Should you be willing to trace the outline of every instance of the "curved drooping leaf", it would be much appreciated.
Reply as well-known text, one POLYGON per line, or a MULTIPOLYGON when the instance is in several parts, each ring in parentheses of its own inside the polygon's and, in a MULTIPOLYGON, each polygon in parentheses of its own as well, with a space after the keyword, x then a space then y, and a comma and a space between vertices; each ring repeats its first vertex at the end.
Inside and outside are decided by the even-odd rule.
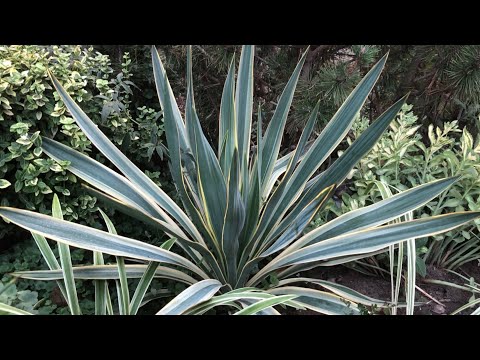
POLYGON ((296 296, 294 302, 298 303, 306 308, 323 314, 332 315, 359 315, 360 313, 357 305, 347 300, 335 295, 317 290, 305 288, 289 286, 280 287, 268 290, 268 292, 277 296, 287 294, 296 296))
POLYGON ((343 298, 351 301, 358 304, 363 304, 367 306, 387 307, 389 306, 388 302, 372 298, 362 294, 354 290, 340 284, 318 279, 310 278, 298 277, 300 278, 295 278, 280 280, 277 287, 282 287, 288 284, 296 283, 301 282, 305 282, 314 284, 319 285, 339 296, 343 298))
MULTIPOLYGON (((462 306, 451 313, 450 315, 456 315, 461 312, 469 308, 473 307, 478 304, 480 304, 480 298, 478 298, 468 302, 468 303, 462 306)), ((473 311, 470 315, 480 315, 480 307, 479 307, 473 311)))
POLYGON ((207 279, 196 283, 183 291, 160 310, 156 315, 180 315, 186 312, 187 310, 200 303, 209 300, 223 285, 217 280, 211 279, 207 279))
MULTIPOLYGON (((257 312, 258 315, 262 315, 275 316, 280 315, 282 314, 273 307, 268 307, 257 312)), ((247 299, 245 298, 238 301, 244 309, 245 308, 254 304, 260 300, 252 299, 247 299)), ((289 300, 288 303, 293 304, 292 306, 296 308, 303 308, 297 303, 293 303, 293 300, 289 300)))
POLYGON ((221 281, 226 281, 224 277, 217 261, 207 247, 204 246, 185 237, 182 237, 182 233, 178 233, 166 223, 154 218, 148 216, 144 213, 128 205, 101 192, 87 186, 84 186, 88 191, 110 206, 122 212, 156 228, 159 228, 171 236, 176 238, 178 243, 195 262, 205 271, 209 272, 210 268, 221 281), (205 263, 209 263, 207 267, 205 267, 205 263), (204 257, 204 262, 200 259, 204 257))
POLYGON ((28 312, 14 307, 3 303, 0 303, 0 312, 3 312, 10 315, 34 315, 28 312))
MULTIPOLYGON (((380 225, 403 215, 423 205, 444 191, 456 181, 459 177, 452 177, 438 180, 412 188, 397 194, 389 198, 363 208, 348 212, 310 232, 286 249, 280 256, 283 256, 304 246, 346 233, 380 225)), ((357 255, 353 257, 349 256, 337 258, 326 262, 322 261, 305 264, 294 265, 283 271, 278 275, 282 277, 290 276, 301 271, 305 271, 313 268, 319 265, 324 266, 330 266, 360 259, 364 257, 357 255)))
POLYGON ((344 256, 366 253, 381 249, 393 244, 401 242, 414 237, 430 236, 447 231, 470 221, 480 216, 480 212, 459 212, 420 219, 391 225, 387 225, 369 229, 352 232, 321 241, 291 252, 287 252, 279 255, 247 282, 246 286, 252 286, 268 274, 277 269, 291 265, 314 262, 321 260, 344 256))
MULTIPOLYGON (((117 265, 98 265, 76 266, 72 267, 75 278, 81 280, 119 280, 119 275, 117 265)), ((14 272, 9 275, 25 279, 45 281, 59 280, 63 278, 62 271, 60 270, 44 270, 22 271, 14 272)), ((189 285, 198 281, 179 270, 174 269, 162 266, 159 266, 155 271, 154 277, 178 281, 189 285)), ((146 271, 148 267, 147 265, 133 265, 125 264, 125 270, 127 278, 141 278, 146 271)))
MULTIPOLYGON (((236 302, 246 302, 250 305, 257 301, 267 299, 274 297, 275 296, 259 290, 260 289, 255 288, 239 288, 241 289, 236 289, 224 294, 212 297, 210 300, 204 302, 194 307, 189 309, 186 313, 188 315, 200 315, 216 307, 221 306, 231 306, 235 307, 236 302), (250 300, 256 300, 251 303, 250 304, 250 300)), ((290 306, 294 306, 294 302, 288 301, 284 303, 290 306)), ((261 312, 269 312, 264 310, 261 312)))
POLYGON ((25 210, 16 209, 5 207, 0 207, 0 216, 4 217, 10 221, 30 231, 33 231, 53 240, 59 242, 93 251, 99 251, 108 254, 164 263, 168 263, 180 266, 190 270, 204 278, 209 278, 199 267, 188 260, 176 254, 145 243, 122 236, 110 234, 106 232, 85 226, 61 220, 55 219, 49 216, 25 210))
POLYGON ((375 251, 362 254, 358 254, 354 255, 337 257, 331 259, 316 261, 309 263, 300 264, 291 266, 285 269, 280 271, 277 276, 280 280, 308 270, 321 266, 323 267, 334 266, 351 262, 355 261, 369 257, 378 255, 384 253, 388 250, 386 248, 375 251))
POLYGON ((279 305, 296 298, 298 296, 289 294, 287 295, 283 295, 275 296, 271 298, 258 301, 254 303, 233 314, 235 315, 254 315, 266 309, 271 308, 277 305, 279 305))

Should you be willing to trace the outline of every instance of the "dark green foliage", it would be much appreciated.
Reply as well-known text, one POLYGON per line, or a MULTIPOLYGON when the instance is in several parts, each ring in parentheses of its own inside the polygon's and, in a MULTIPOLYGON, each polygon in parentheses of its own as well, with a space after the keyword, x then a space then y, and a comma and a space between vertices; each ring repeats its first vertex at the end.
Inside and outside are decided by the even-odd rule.
POLYGON ((327 123, 354 88, 376 60, 378 60, 379 50, 378 46, 369 46, 356 45, 348 47, 341 47, 329 56, 325 55, 322 61, 316 61, 315 58, 322 55, 315 54, 322 46, 312 50, 310 61, 306 63, 297 92, 298 105, 294 107, 291 113, 288 125, 286 129, 289 133, 293 134, 303 129, 307 120, 307 115, 315 105, 319 98, 321 100, 318 128, 322 128, 327 123))
MULTIPOLYGON (((432 121, 437 125, 446 120, 458 120, 461 125, 467 125, 471 131, 475 130, 480 112, 480 45, 396 45, 394 46, 383 46, 391 51, 390 60, 386 68, 386 76, 381 80, 382 92, 382 102, 386 103, 407 91, 411 91, 410 101, 413 105, 422 123, 428 124, 432 121)), ((378 103, 375 98, 373 105, 379 109, 384 107, 383 103, 378 103)))
MULTIPOLYGON (((322 103, 318 126, 323 126, 372 63, 378 60, 380 54, 391 53, 378 87, 369 98, 364 114, 372 118, 384 111, 391 102, 411 91, 410 101, 414 106, 421 122, 427 125, 433 120, 438 125, 444 120, 459 120, 461 125, 467 124, 472 132, 476 125, 480 111, 480 45, 312 45, 304 67, 286 128, 287 143, 297 143, 300 128, 306 123, 306 116, 320 98, 322 103)), ((195 93, 201 120, 211 140, 216 139, 218 113, 217 104, 221 96, 223 82, 226 76, 230 59, 235 53, 238 65, 239 46, 196 45, 194 53, 194 82, 198 88, 195 93)), ((254 95, 257 103, 262 103, 266 113, 273 110, 288 77, 306 46, 300 45, 265 45, 256 47, 254 95)), ((156 95, 153 90, 151 72, 151 60, 148 46, 140 45, 98 46, 102 52, 110 53, 115 68, 119 71, 124 51, 132 55, 133 80, 142 90, 142 103, 135 106, 145 105, 156 108, 156 95)), ((157 47, 166 66, 172 75, 170 79, 174 91, 178 96, 177 100, 181 103, 184 96, 186 45, 170 46, 161 45, 157 47)))
MULTIPOLYGON (((12 296, 8 299, 11 304, 26 310, 31 302, 25 300, 18 296, 23 291, 29 291, 34 292, 36 297, 34 303, 41 302, 37 307, 39 314, 68 314, 68 309, 55 282, 42 282, 30 280, 19 280, 14 285, 14 292, 12 288, 12 296)), ((33 269, 48 269, 36 245, 33 241, 26 241, 18 244, 6 251, 0 253, 0 283, 5 285, 13 278, 8 273, 33 269)), ((93 287, 82 281, 77 281, 77 289, 82 308, 86 310, 85 313, 93 313, 93 287)), ((74 249, 71 254, 73 263, 88 262, 84 257, 87 252, 82 249, 74 249)), ((53 251, 58 255, 56 248, 53 251)))

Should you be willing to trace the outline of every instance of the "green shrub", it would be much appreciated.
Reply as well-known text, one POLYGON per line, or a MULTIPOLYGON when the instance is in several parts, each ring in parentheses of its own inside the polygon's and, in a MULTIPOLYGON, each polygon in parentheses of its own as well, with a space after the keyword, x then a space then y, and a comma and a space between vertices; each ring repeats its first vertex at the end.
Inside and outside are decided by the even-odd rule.
MULTIPOLYGON (((143 107, 134 110, 130 109, 133 84, 130 80, 131 75, 129 54, 124 54, 121 72, 115 75, 108 56, 80 46, 0 46, 0 177, 1 205, 6 206, 16 206, 48 213, 53 191, 61 194, 60 199, 68 220, 76 220, 94 226, 100 226, 96 212, 96 199, 81 188, 75 176, 64 171, 67 163, 56 163, 42 154, 40 133, 63 143, 81 152, 88 153, 103 162, 104 158, 93 149, 90 142, 66 112, 66 107, 52 90, 47 73, 47 67, 64 83, 67 91, 76 101, 85 105, 84 109, 95 122, 105 130, 128 155, 145 164, 149 163, 154 152, 163 157, 162 137, 163 131, 161 113, 154 109, 143 107)), ((2 223, 0 227, 0 239, 12 234, 13 226, 2 223)), ((160 166, 149 166, 150 171, 159 171, 160 166)))
MULTIPOLYGON (((10 249, 0 254, 0 274, 4 274, 0 279, 0 283, 7 284, 12 278, 9 273, 31 269, 38 269, 36 270, 48 269, 35 243, 30 241, 26 241, 15 245, 10 249)), ((35 294, 35 302, 40 301, 37 308, 39 314, 64 314, 68 313, 68 308, 66 303, 58 291, 57 285, 53 282, 41 282, 30 280, 26 280, 17 282, 13 285, 12 294, 18 293, 23 294, 23 292, 35 294)), ((80 281, 77 282, 77 290, 82 308, 86 314, 93 313, 93 288, 89 282, 80 281)), ((88 258, 88 253, 81 249, 74 249, 71 254, 73 263, 80 263, 84 264, 91 263, 91 259, 88 258)), ((12 299, 12 302, 2 301, 9 305, 13 305, 24 310, 29 310, 22 305, 23 300, 17 296, 17 300, 12 299)), ((55 248, 54 252, 58 257, 58 252, 55 248)))
MULTIPOLYGON (((426 144, 418 131, 417 118, 411 110, 411 106, 405 105, 390 128, 373 148, 371 152, 358 163, 346 187, 341 191, 341 201, 331 202, 328 208, 337 215, 369 205, 382 199, 381 193, 374 181, 379 181, 388 185, 393 193, 447 176, 460 176, 459 180, 440 196, 414 211, 417 217, 435 216, 452 211, 479 211, 480 181, 479 177, 480 159, 480 145, 474 143, 473 137, 466 129, 460 130, 456 121, 445 122, 442 128, 429 125, 426 144)), ((449 269, 454 269, 466 262, 480 258, 480 221, 476 221, 441 234, 435 235, 429 239, 417 239, 417 246, 420 253, 416 263, 421 274, 425 273, 424 261, 449 269)), ((352 126, 353 136, 349 143, 358 137, 368 127, 369 119, 361 118, 352 126)), ((316 219, 313 224, 314 228, 320 225, 327 219, 325 215, 316 219)), ((380 262, 387 268, 388 262, 385 255, 379 255, 380 262)))
MULTIPOLYGON (((37 292, 28 290, 22 290, 18 291, 16 285, 14 284, 0 282, 0 303, 16 307, 16 308, 27 311, 33 313, 37 313, 35 306, 38 301, 38 296, 37 292)), ((0 309, 0 315, 2 312, 0 309)))

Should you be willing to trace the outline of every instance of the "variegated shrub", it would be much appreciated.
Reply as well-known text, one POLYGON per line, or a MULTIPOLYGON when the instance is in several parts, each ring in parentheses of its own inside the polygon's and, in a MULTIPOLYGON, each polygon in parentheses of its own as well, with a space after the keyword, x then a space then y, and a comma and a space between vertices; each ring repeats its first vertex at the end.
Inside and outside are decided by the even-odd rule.
POLYGON ((28 211, 1 207, 0 216, 31 231, 44 247, 43 237, 57 241, 68 256, 68 245, 95 251, 95 266, 71 267, 67 256, 61 265, 51 260, 51 271, 29 271, 15 275, 42 280, 66 280, 64 289, 73 313, 81 313, 74 305, 74 278, 96 280, 97 314, 110 313, 105 280, 117 280, 120 314, 136 314, 152 279, 157 276, 191 285, 160 310, 158 314, 202 314, 217 306, 228 306, 237 314, 278 314, 274 307, 279 304, 330 314, 360 314, 358 304, 388 306, 385 302, 373 299, 340 285, 321 280, 295 276, 303 270, 343 263, 375 254, 403 241, 440 233, 466 223, 479 216, 480 212, 462 212, 388 224, 416 208, 423 205, 449 187, 457 179, 448 178, 415 187, 367 207, 349 212, 305 234, 304 229, 357 162, 371 149, 404 104, 406 97, 399 100, 374 121, 354 143, 325 171, 318 173, 318 169, 330 156, 346 135, 381 73, 387 57, 383 57, 360 82, 318 137, 310 141, 319 108, 313 109, 295 151, 279 158, 282 135, 306 53, 302 56, 278 101, 276 109, 263 134, 262 115, 258 110, 255 149, 251 152, 254 46, 243 46, 237 75, 232 60, 221 99, 217 151, 208 143, 202 131, 195 107, 191 68, 191 47, 188 54, 186 110, 182 117, 156 48, 151 49, 156 86, 164 115, 171 173, 182 202, 183 208, 166 195, 111 142, 84 113, 52 75, 52 80, 57 91, 78 125, 89 139, 119 169, 118 173, 90 158, 51 139, 43 138, 42 150, 54 159, 70 161, 69 170, 92 186, 91 191, 105 203, 167 233, 174 240, 162 248, 115 234, 113 226, 106 232, 28 211), (126 283, 128 277, 142 277, 131 301, 126 283), (102 253, 118 256, 117 266, 103 264, 102 253), (124 258, 143 260, 145 264, 126 264, 124 258), (323 291, 304 286, 309 283, 321 286, 323 291))

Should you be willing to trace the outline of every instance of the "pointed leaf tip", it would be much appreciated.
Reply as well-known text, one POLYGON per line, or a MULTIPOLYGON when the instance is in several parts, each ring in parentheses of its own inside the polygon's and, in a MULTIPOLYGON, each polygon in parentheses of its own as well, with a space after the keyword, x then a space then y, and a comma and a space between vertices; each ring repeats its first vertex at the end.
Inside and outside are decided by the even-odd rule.
POLYGON ((387 51, 381 58, 372 68, 374 68, 378 66, 380 66, 382 69, 383 71, 383 67, 384 67, 389 55, 389 52, 391 51, 387 51))

